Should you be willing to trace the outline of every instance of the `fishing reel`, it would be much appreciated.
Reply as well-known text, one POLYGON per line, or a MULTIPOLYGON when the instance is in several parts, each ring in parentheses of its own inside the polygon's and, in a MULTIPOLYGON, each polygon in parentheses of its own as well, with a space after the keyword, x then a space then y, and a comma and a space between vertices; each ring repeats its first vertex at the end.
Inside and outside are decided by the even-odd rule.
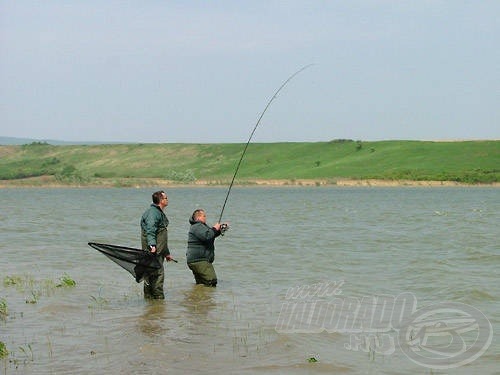
POLYGON ((223 236, 225 232, 229 229, 229 225, 226 223, 222 223, 220 226, 221 237, 222 236, 223 236))

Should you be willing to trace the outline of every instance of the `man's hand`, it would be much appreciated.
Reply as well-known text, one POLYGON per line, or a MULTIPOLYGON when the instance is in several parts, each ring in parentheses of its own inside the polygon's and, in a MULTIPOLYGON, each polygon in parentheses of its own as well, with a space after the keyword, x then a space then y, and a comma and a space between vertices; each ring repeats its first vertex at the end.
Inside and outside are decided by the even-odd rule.
POLYGON ((166 254, 165 260, 166 258, 167 262, 174 261, 172 262, 178 263, 178 261, 173 258, 169 253, 167 256, 166 254))

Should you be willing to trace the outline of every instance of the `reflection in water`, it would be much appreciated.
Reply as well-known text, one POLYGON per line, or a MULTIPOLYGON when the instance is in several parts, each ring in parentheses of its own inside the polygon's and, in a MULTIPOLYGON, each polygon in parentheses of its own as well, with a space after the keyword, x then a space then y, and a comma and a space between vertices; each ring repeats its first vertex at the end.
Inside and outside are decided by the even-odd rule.
POLYGON ((144 313, 138 318, 137 323, 141 332, 147 336, 152 337, 163 335, 166 331, 165 327, 162 323, 166 318, 166 304, 164 300, 152 300, 147 302, 144 309, 144 313))
POLYGON ((190 289, 186 290, 184 294, 184 298, 182 304, 187 310, 190 316, 194 321, 193 323, 200 319, 200 315, 206 317, 208 314, 216 305, 213 295, 215 292, 215 288, 206 286, 199 284, 198 285, 194 284, 190 289))
POLYGON ((185 309, 179 309, 178 306, 172 306, 167 310, 168 300, 157 300, 145 301, 143 313, 137 319, 137 324, 139 331, 147 337, 154 338, 161 337, 176 341, 189 341, 199 334, 199 327, 206 325, 209 320, 209 314, 217 305, 214 299, 214 295, 215 289, 201 285, 194 285, 181 293, 182 297, 179 304, 185 309), (183 327, 188 329, 188 332, 183 332, 183 327))

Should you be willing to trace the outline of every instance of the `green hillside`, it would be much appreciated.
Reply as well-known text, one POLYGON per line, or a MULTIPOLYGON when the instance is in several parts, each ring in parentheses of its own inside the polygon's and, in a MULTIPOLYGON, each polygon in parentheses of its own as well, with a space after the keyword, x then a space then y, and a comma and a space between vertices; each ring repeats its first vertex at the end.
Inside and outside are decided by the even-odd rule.
MULTIPOLYGON (((301 179, 324 180, 334 183, 336 179, 363 179, 456 181, 466 183, 488 183, 499 182, 500 172, 500 141, 470 141, 448 142, 412 141, 389 141, 367 142, 344 140, 335 140, 329 142, 285 143, 260 143, 250 144, 237 177, 239 183, 270 179, 291 180, 301 179)), ((98 145, 52 145, 38 142, 30 144, 13 146, 0 146, 0 180, 15 180, 41 176, 50 176, 62 183, 91 184, 103 179, 139 179, 158 178, 184 183, 192 183, 199 180, 226 182, 231 179, 245 144, 150 144, 98 145)))

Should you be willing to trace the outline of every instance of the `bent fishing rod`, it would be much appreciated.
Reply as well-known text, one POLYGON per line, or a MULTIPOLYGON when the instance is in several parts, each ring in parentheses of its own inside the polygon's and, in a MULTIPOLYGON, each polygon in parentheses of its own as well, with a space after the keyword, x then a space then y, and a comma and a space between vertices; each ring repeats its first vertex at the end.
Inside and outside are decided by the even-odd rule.
POLYGON ((246 143, 238 163, 230 184, 222 207, 218 222, 220 223, 222 219, 223 213, 231 191, 233 185, 237 174, 240 168, 243 159, 251 140, 265 113, 279 93, 292 79, 300 73, 314 64, 308 64, 297 71, 287 78, 282 84, 275 92, 269 101, 260 115, 246 143))

